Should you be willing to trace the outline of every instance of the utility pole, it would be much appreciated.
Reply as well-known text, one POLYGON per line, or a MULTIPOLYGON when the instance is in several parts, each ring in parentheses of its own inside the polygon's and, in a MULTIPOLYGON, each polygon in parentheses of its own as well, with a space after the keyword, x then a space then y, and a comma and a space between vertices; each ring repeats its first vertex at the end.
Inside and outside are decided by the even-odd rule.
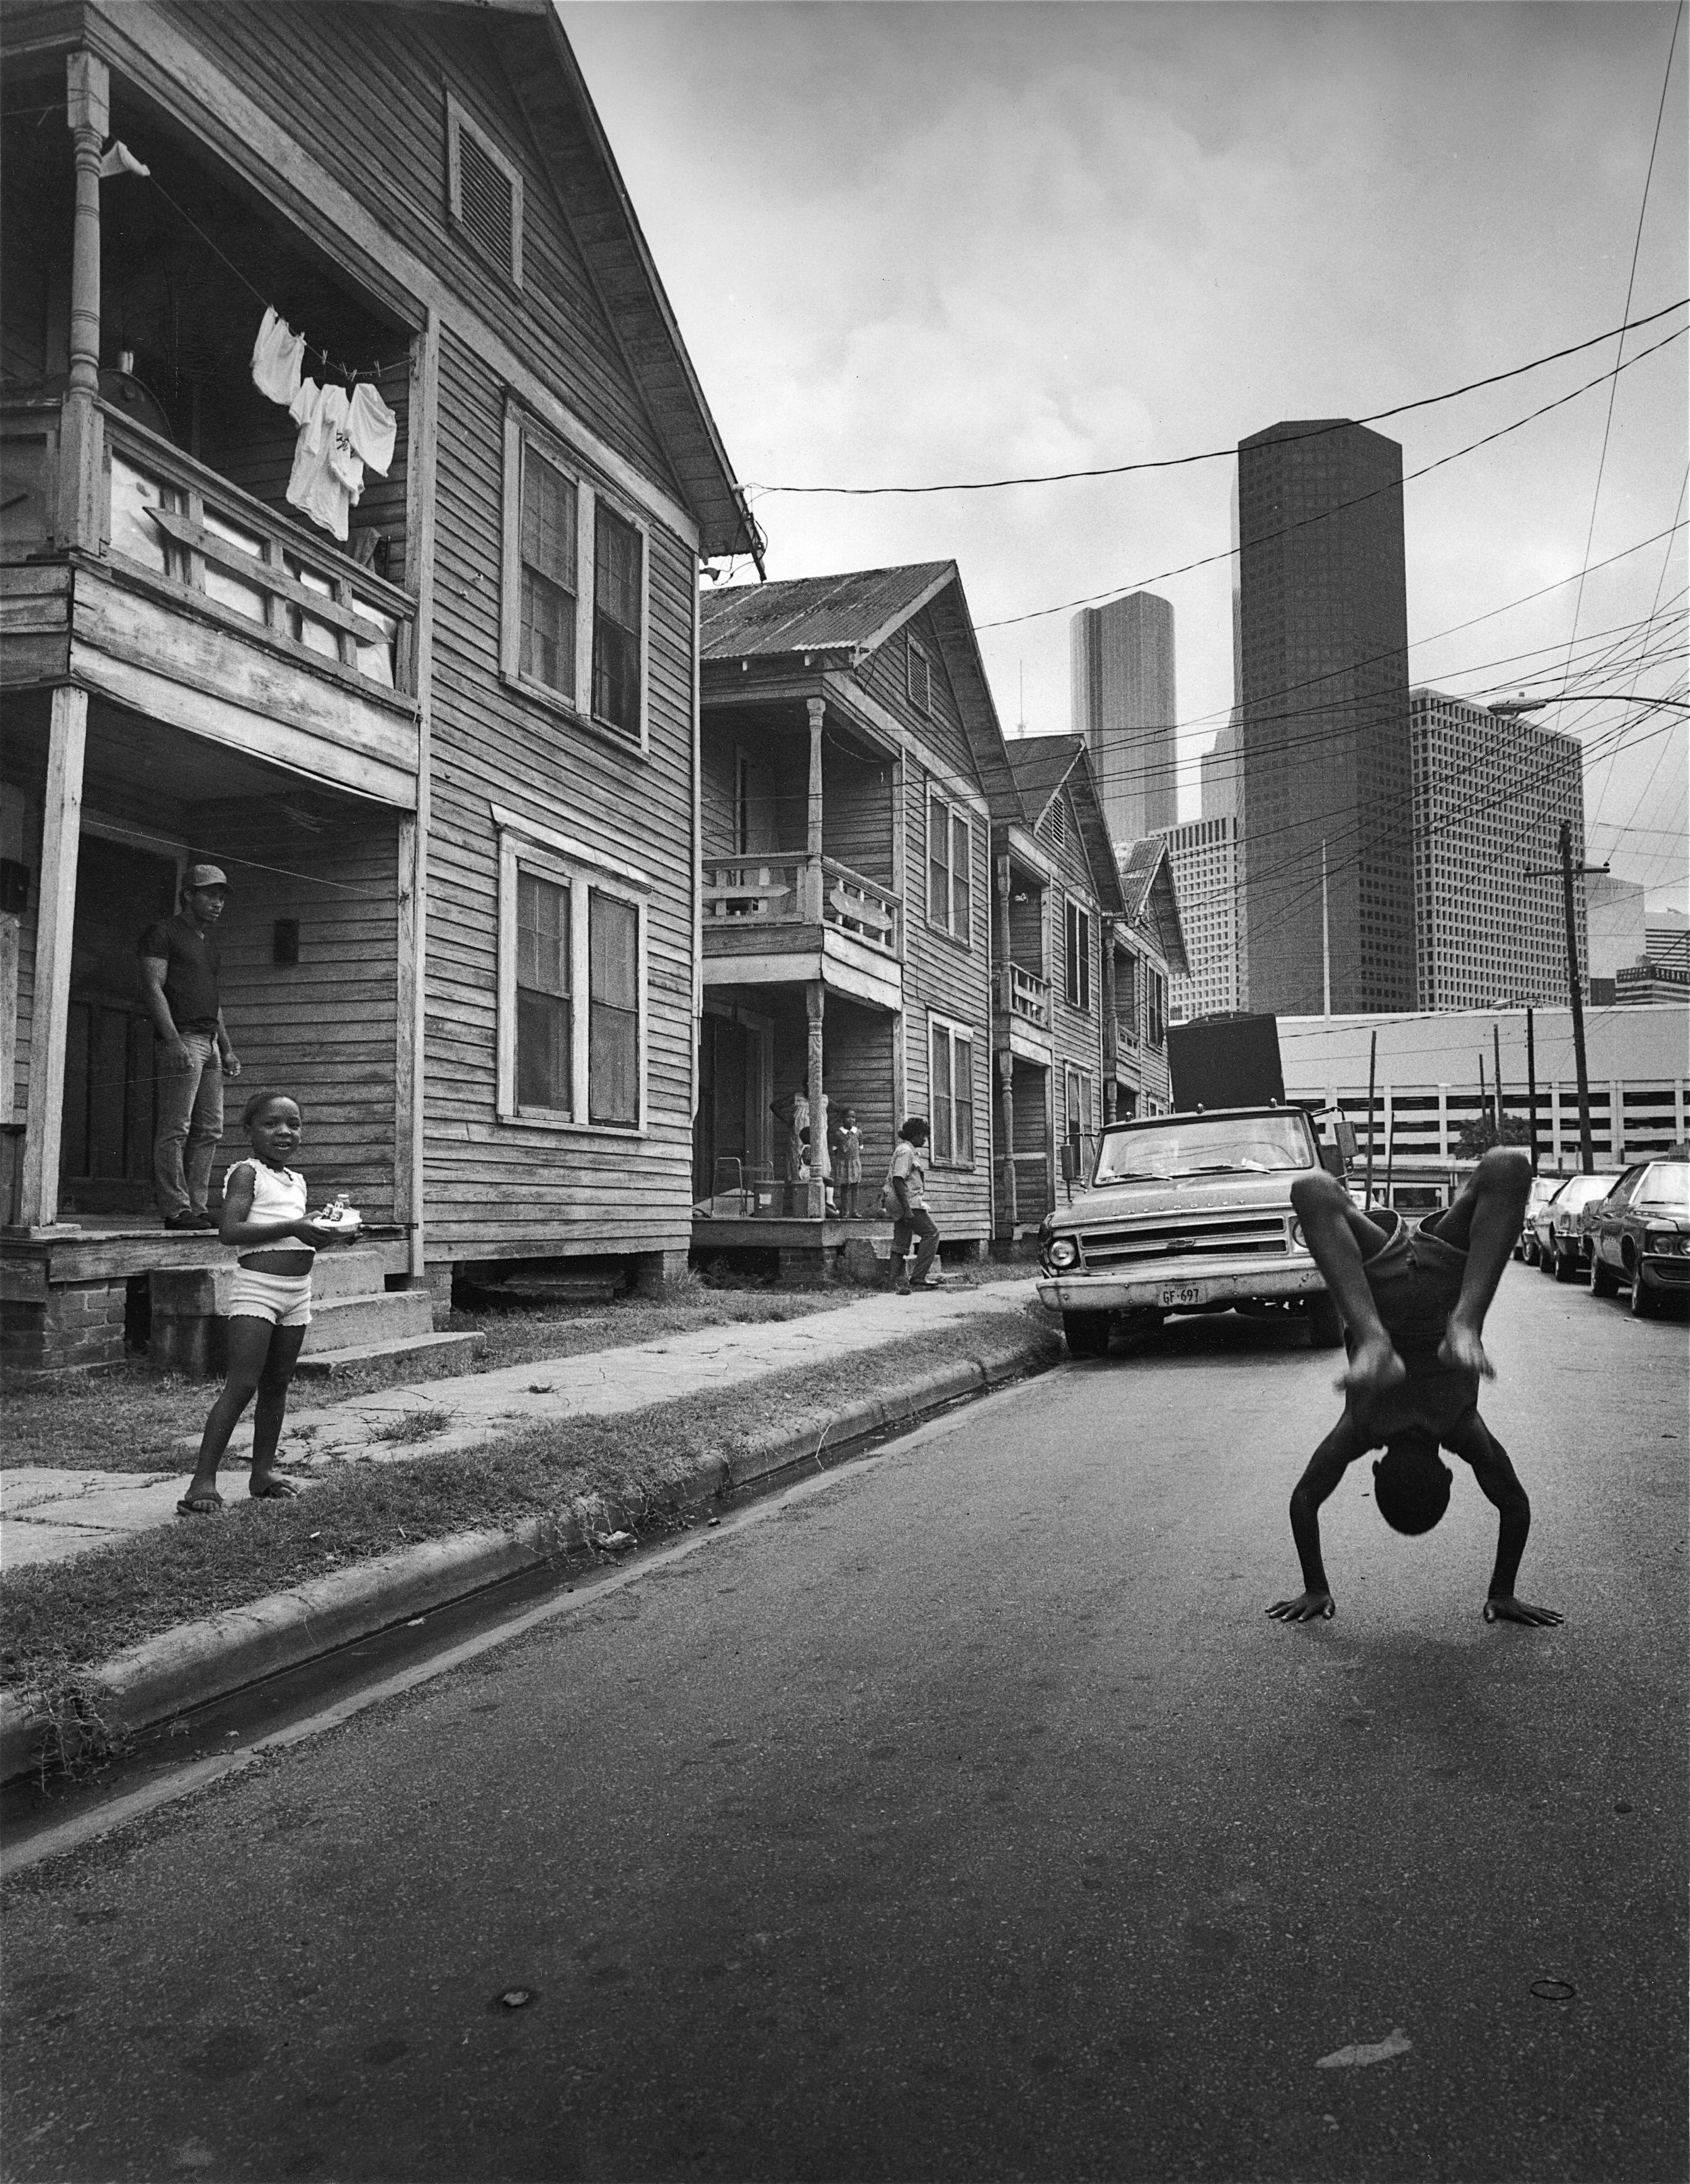
POLYGON ((1494 1121, 1498 1143, 1503 1142, 1503 1125, 1505 1113, 1502 1086, 1502 1072, 1499 1046, 1499 1026, 1493 1021, 1493 1031, 1494 1069, 1493 1073, 1494 1102, 1494 1121))
POLYGON ((1537 1099, 1535 1066, 1535 1043, 1533 1006, 1528 1004, 1526 1009, 1526 1028, 1531 1161, 1533 1174, 1537 1173, 1539 1158, 1537 1125, 1537 1099))
POLYGON ((1570 999, 1576 1077, 1582 1171, 1587 1175, 1594 1172, 1587 1056, 1577 950, 1574 882, 1576 872, 1580 876, 1607 872, 1609 866, 1573 865, 1570 822, 1564 818, 1559 824, 1559 867, 1528 868, 1523 877, 1551 877, 1558 868, 1563 883, 1563 899, 1570 999))
POLYGON ((1331 1015, 1331 989, 1326 843, 1323 837, 1321 846, 1321 898, 1323 961, 1323 1016, 1329 1019, 1331 1015))
POLYGON ((1367 1144, 1365 1179, 1365 1205, 1370 1206, 1372 1203, 1375 1148, 1374 1104, 1376 1061, 1377 1031, 1376 1026, 1370 1034, 1367 1119, 1367 1144))

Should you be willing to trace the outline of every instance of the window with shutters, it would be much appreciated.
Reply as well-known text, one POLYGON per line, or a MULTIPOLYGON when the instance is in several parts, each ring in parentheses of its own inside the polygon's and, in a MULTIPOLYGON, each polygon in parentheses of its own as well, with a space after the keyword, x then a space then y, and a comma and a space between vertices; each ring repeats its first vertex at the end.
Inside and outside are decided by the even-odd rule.
POLYGON ((523 285, 523 185, 518 169, 448 92, 447 102, 448 203, 450 222, 470 247, 519 288, 523 285))
POLYGON ((495 811, 499 827, 500 890, 498 1112, 503 1121, 579 1129, 637 1132, 645 1127, 646 994, 645 881, 641 875, 603 870, 583 852, 578 861, 561 852, 573 846, 560 836, 536 839, 513 815, 495 811))
POLYGON ((927 912, 929 923, 970 948, 972 944, 972 827, 970 816, 936 791, 930 791, 928 807, 928 872, 927 912))
POLYGON ((936 1166, 971 1167, 974 1164, 974 1039, 969 1029, 936 1016, 930 1017, 930 1160, 936 1166))
POLYGON ((1070 1006, 1089 1014, 1091 1009, 1092 972, 1092 921, 1088 911, 1070 899, 1066 901, 1065 930, 1065 994, 1070 1006))
POLYGON ((506 680, 622 744, 646 749, 648 538, 643 524, 602 488, 578 457, 513 402, 505 416, 503 554, 501 614, 501 672, 506 680))

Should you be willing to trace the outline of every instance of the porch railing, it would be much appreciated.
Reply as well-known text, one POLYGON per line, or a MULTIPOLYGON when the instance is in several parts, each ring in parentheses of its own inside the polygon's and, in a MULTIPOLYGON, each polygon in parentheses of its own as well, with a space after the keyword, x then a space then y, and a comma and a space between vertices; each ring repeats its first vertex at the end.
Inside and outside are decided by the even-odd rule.
POLYGON ((1004 1013, 1042 1028, 1049 1028, 1051 1020, 1049 983, 1011 962, 1003 970, 1001 1003, 1004 1013))
POLYGON ((745 857, 706 861, 703 869, 703 915, 707 931, 742 924, 830 924, 864 943, 897 957, 901 950, 901 898, 832 860, 796 857, 745 857))
POLYGON ((409 687, 414 606, 408 594, 218 476, 208 467, 103 404, 106 452, 103 544, 112 558, 253 625, 268 641, 320 667, 325 664, 390 690, 409 687))

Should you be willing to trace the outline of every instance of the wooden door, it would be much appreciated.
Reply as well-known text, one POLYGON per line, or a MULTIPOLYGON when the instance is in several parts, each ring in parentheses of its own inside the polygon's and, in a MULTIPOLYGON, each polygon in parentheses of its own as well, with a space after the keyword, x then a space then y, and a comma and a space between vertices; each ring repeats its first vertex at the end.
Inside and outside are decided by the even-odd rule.
POLYGON ((175 860, 84 834, 79 850, 61 1143, 61 1204, 68 1212, 140 1212, 150 1205, 154 1106, 153 1035, 140 985, 136 944, 143 928, 174 908, 177 872, 175 860))
POLYGON ((759 1037, 753 1029, 729 1018, 706 1014, 701 1021, 699 1102, 694 1132, 694 1200, 737 1190, 756 1162, 757 1150, 753 1120, 759 1072, 759 1037))

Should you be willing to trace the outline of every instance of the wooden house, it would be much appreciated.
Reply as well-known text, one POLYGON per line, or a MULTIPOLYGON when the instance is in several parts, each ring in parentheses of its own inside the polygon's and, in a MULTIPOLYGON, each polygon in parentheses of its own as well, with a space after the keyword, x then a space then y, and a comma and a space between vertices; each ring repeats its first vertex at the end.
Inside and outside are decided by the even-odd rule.
POLYGON ((134 943, 195 858, 229 872, 222 998, 247 1088, 278 1086, 303 1100, 312 1190, 344 1190, 370 1222, 378 1287, 443 1290, 453 1262, 614 1257, 644 1279, 683 1265, 690 1225, 698 900, 697 576, 700 558, 757 550, 757 539, 579 69, 549 3, 187 6, 133 0, 13 0, 3 15, 3 512, 0 512, 0 665, 7 713, 0 883, 0 1123, 11 1158, 1 1249, 7 1353, 18 1363, 106 1362, 144 1320, 151 1278, 205 1272, 207 1248, 147 1214, 153 1079, 134 943), (353 506, 311 520, 288 499, 298 428, 250 374, 266 307, 305 337, 305 376, 392 413, 394 448, 353 506))
POLYGON ((1004 744, 1009 778, 991 800, 995 972, 993 1005, 995 1235, 1007 1244, 1034 1233, 1061 1189, 1061 1145, 1072 1145, 1076 1167, 1086 1167, 1114 1087, 1105 1061, 1113 931, 1127 920, 1127 905, 1083 738, 1061 735, 1019 738, 1004 744))
POLYGON ((1165 835, 1154 835, 1131 844, 1120 860, 1126 915, 1110 928, 1109 962, 1105 966, 1104 1087, 1106 1119, 1169 1112, 1171 1105, 1166 1040, 1170 972, 1187 976, 1187 958, 1170 848, 1165 835))
POLYGON ((990 789, 1011 793, 1003 747, 956 566, 948 562, 707 591, 702 604, 703 1023, 695 1162, 695 1250, 709 1253, 777 1247, 788 1273, 825 1273, 887 1236, 877 1201, 901 1121, 914 1113, 930 1118, 930 1202, 948 1244, 977 1252, 991 1234, 989 1061, 991 1029, 990 789), (837 1189, 814 1157, 799 1176, 792 1119, 834 1122, 850 1106, 865 1140, 859 1221, 842 1221, 837 1189))

